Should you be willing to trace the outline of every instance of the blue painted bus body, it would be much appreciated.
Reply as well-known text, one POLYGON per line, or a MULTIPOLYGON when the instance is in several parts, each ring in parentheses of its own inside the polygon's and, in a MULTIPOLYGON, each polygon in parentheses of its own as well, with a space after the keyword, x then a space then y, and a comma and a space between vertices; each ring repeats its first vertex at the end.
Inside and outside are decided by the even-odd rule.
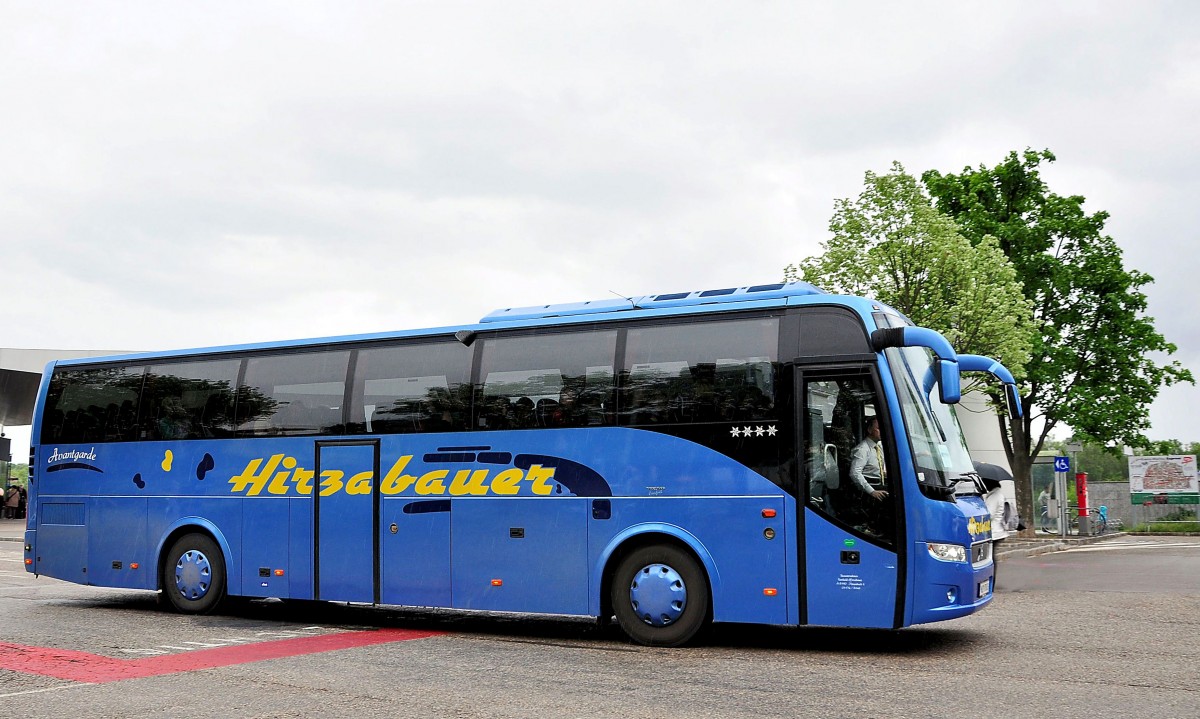
POLYGON ((313 480, 318 440, 299 438, 105 444, 82 448, 52 448, 41 465, 36 544, 41 559, 33 569, 41 574, 98 586, 156 589, 156 564, 172 531, 183 522, 202 519, 225 551, 231 595, 313 598, 313 570, 321 572, 320 598, 371 603, 371 497, 379 495, 381 602, 389 604, 579 615, 599 615, 599 581, 607 559, 622 539, 648 532, 671 535, 687 544, 703 559, 710 573, 716 621, 788 623, 789 584, 794 582, 793 499, 763 477, 705 447, 656 433, 623 428, 470 433, 470 449, 463 447, 463 434, 382 437, 379 446, 381 479, 376 481, 360 447, 322 448, 322 482, 313 480), (314 504, 320 502, 321 542, 313 552, 314 504), (53 458, 75 450, 90 457, 61 463, 53 458), (778 532, 772 541, 762 537, 767 526, 778 532), (762 509, 775 509, 774 519, 763 519, 762 509), (778 596, 764 597, 763 588, 777 588, 778 596), (592 506, 604 502, 605 518, 592 506))
MULTIPOLYGON (((988 543, 987 509, 977 497, 933 500, 918 489, 911 457, 898 453, 904 527, 900 547, 877 546, 803 506, 778 484, 713 449, 665 434, 623 426, 436 434, 254 438, 47 446, 32 438, 37 489, 31 498, 26 544, 30 572, 95 586, 156 589, 169 540, 185 527, 211 532, 225 557, 230 595, 597 616, 602 613, 602 585, 609 560, 624 543, 651 535, 671 537, 695 553, 709 576, 714 621, 892 627, 947 619, 975 612, 991 600, 992 562, 950 563, 934 559, 925 548, 930 540, 972 546, 988 543), (880 581, 817 557, 852 547, 865 563, 903 572, 898 581, 880 581)), ((693 297, 578 303, 548 314, 545 308, 498 311, 472 326, 131 355, 111 361, 142 361, 356 342, 604 321, 670 318, 711 311, 784 309, 811 305, 849 308, 870 332, 880 305, 865 299, 825 296, 795 284, 707 308, 693 297)), ((900 417, 894 382, 881 352, 876 359, 890 414, 900 417)), ((39 428, 52 369, 92 364, 95 359, 52 363, 44 375, 33 425, 39 428)), ((897 447, 907 447, 904 424, 896 421, 888 438, 897 447)))

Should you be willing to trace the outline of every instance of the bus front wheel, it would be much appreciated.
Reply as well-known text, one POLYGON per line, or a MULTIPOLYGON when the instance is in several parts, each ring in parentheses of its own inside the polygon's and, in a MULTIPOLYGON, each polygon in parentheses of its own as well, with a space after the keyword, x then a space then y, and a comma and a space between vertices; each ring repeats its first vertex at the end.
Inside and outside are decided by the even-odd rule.
POLYGON ((173 607, 182 613, 201 614, 211 612, 219 603, 225 594, 226 580, 224 559, 220 548, 213 539, 204 534, 192 533, 180 537, 169 550, 162 572, 162 588, 173 607))
POLYGON ((671 647, 684 645, 707 623, 709 612, 709 588, 703 568, 689 552, 671 545, 657 544, 636 549, 621 560, 616 568, 611 585, 611 605, 621 627, 630 638, 643 645, 671 647))

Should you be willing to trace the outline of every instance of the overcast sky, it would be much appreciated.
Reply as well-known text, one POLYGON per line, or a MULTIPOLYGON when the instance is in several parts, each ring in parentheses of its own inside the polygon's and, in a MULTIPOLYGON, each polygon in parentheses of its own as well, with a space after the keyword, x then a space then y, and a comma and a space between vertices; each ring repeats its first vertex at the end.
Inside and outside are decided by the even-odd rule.
MULTIPOLYGON (((1196 229, 1200 224, 1200 5, 1191 2, 755 3, 307 3, 0 3, 0 233, 5 281, 0 347, 147 349, 151 350, 467 323, 495 308, 754 284, 779 280, 785 265, 820 252, 835 199, 859 194, 865 170, 885 172, 896 159, 914 173, 996 164, 1011 150, 1050 148, 1059 160, 1043 172, 1054 192, 1086 196, 1088 209, 1112 213, 1107 229, 1125 251, 1126 265, 1151 274, 1150 312, 1184 364, 1200 377, 1200 324, 1195 320, 1196 229)), ((1166 389, 1152 408, 1152 438, 1200 439, 1200 389, 1166 389)))

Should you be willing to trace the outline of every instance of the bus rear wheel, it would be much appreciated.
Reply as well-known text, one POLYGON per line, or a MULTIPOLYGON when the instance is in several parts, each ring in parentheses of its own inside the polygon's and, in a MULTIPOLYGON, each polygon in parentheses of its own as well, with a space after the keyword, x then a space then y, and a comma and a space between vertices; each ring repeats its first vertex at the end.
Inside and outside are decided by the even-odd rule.
POLYGON ((220 548, 212 538, 204 534, 192 533, 180 537, 172 546, 163 565, 162 578, 162 590, 177 611, 190 614, 204 614, 213 611, 224 597, 226 586, 226 579, 224 559, 220 548))
POLYGON ((703 567, 689 552, 671 545, 657 544, 636 549, 621 560, 615 570, 611 585, 611 606, 623 631, 634 641, 649 646, 673 647, 685 644, 705 626, 709 613, 709 587, 703 567))

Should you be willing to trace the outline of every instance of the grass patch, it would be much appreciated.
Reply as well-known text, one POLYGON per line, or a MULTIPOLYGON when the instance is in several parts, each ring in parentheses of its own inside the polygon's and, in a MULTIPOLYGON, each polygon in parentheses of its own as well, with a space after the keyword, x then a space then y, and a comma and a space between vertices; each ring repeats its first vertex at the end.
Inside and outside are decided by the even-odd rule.
POLYGON ((1146 524, 1141 524, 1133 527, 1131 531, 1136 532, 1143 532, 1161 534, 1194 533, 1200 533, 1200 521, 1177 521, 1173 522, 1153 522, 1146 524))

